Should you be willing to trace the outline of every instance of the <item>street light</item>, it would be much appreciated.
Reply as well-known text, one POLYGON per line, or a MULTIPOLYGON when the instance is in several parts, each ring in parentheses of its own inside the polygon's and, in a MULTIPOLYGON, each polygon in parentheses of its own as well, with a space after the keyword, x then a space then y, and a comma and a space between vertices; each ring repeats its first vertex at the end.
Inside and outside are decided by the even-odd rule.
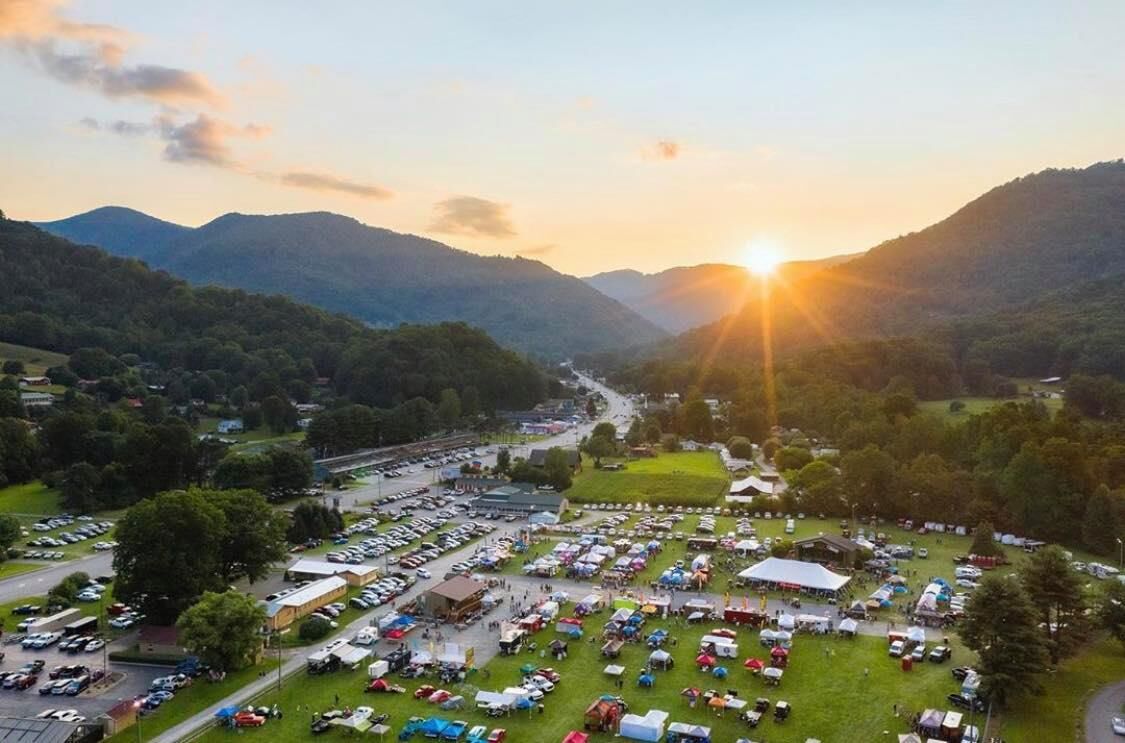
POLYGON ((1116 541, 1119 547, 1119 570, 1125 569, 1125 542, 1123 542, 1122 538, 1118 537, 1116 541))

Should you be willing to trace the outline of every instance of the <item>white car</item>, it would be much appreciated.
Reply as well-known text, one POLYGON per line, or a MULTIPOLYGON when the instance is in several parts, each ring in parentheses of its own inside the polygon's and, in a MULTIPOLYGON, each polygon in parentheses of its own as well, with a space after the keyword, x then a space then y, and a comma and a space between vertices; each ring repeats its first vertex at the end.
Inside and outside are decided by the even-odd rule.
POLYGON ((104 640, 99 639, 95 639, 86 644, 85 652, 90 653, 95 652, 102 649, 106 644, 104 640))
POLYGON ((429 579, 433 576, 429 571, 424 568, 419 568, 415 571, 418 578, 425 579, 429 579))
POLYGON ((961 578, 956 580, 956 585, 961 588, 964 588, 968 590, 974 590, 980 585, 975 581, 963 578, 961 578))
POLYGON ((1111 725, 1114 734, 1118 735, 1125 736, 1125 717, 1117 716, 1112 718, 1111 725))

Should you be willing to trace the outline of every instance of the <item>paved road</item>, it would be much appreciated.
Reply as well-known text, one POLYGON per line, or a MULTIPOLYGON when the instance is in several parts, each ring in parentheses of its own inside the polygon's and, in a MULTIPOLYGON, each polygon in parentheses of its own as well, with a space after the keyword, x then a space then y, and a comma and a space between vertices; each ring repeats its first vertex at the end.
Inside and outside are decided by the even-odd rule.
MULTIPOLYGON (((378 475, 364 480, 366 484, 338 493, 329 493, 326 497, 339 498, 341 508, 350 508, 376 501, 380 496, 399 492, 417 487, 434 485, 439 475, 439 469, 428 470, 420 466, 415 466, 415 471, 409 472, 398 478, 388 479, 378 475)), ((580 377, 582 383, 593 389, 599 390, 606 398, 608 403, 601 420, 609 420, 620 428, 627 425, 632 415, 632 403, 625 397, 586 377, 580 377)), ((581 438, 592 431, 595 421, 532 444, 513 447, 515 456, 526 456, 531 448, 574 447, 581 438)), ((495 453, 480 458, 484 465, 494 465, 495 453)))
POLYGON ((6 603, 25 597, 43 595, 66 576, 75 571, 83 571, 94 577, 112 573, 112 552, 102 552, 66 562, 58 563, 33 572, 19 575, 0 581, 0 603, 6 603))
MULTIPOLYGON (((271 674, 245 686, 151 740, 155 743, 176 743, 198 730, 213 723, 214 714, 223 707, 244 704, 277 683, 277 675, 271 674)), ((458 640, 474 646, 478 663, 483 665, 499 651, 493 633, 487 632, 487 622, 478 622, 464 632, 456 634, 458 640)), ((624 397, 587 378, 583 378, 584 383, 600 390, 606 397, 609 404, 603 417, 619 424, 631 414, 631 403, 624 397)), ((425 565, 435 576, 443 575, 454 564, 462 560, 481 546, 480 542, 475 542, 462 549, 450 552, 425 565)), ((283 660, 281 673, 285 675, 298 672, 305 666, 308 653, 315 648, 306 648, 289 652, 283 660)), ((386 492, 395 492, 420 485, 429 484, 433 477, 431 471, 424 471, 392 480, 395 489, 386 492)), ((375 615, 385 613, 384 609, 366 614, 344 627, 337 636, 350 637, 372 621, 375 615)), ((574 430, 538 443, 537 447, 574 445, 576 438, 574 430)), ((354 498, 350 502, 369 500, 374 497, 375 485, 346 491, 354 498)), ((408 603, 434 581, 421 581, 399 599, 401 603, 408 603)), ((489 617, 498 618, 507 614, 518 592, 514 590, 511 599, 506 599, 504 605, 489 617)), ((538 579, 520 578, 520 585, 530 591, 538 579)), ((588 433, 594 424, 590 423, 580 427, 578 436, 588 433)), ((394 644, 379 643, 378 650, 386 653, 394 644)), ((577 583, 570 589, 576 592, 585 589, 577 583)), ((597 516, 588 513, 584 518, 593 520, 597 516)))
POLYGON ((1120 743, 1122 738, 1114 734, 1111 728, 1111 720, 1113 716, 1123 714, 1122 710, 1125 706, 1125 681, 1102 687, 1090 700, 1087 706, 1085 720, 1085 737, 1086 743, 1120 743))

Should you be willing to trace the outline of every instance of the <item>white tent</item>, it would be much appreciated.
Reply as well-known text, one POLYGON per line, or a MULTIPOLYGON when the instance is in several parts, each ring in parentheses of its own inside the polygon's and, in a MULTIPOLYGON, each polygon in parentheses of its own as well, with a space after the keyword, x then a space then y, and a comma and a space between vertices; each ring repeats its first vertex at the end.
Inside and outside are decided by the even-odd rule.
POLYGON ((665 664, 671 657, 670 653, 661 649, 657 649, 650 654, 649 661, 659 664, 665 664))
POLYGON ((850 633, 855 634, 858 629, 858 625, 857 621, 851 618, 846 618, 840 622, 838 628, 841 633, 850 633))
POLYGON ((837 574, 817 564, 771 557, 740 572, 737 576, 744 581, 765 582, 793 585, 803 588, 836 592, 848 584, 850 577, 837 574))
POLYGON ((474 699, 478 707, 487 707, 494 704, 510 707, 516 702, 516 696, 510 694, 486 691, 479 691, 474 699))
POLYGON ((697 738, 710 739, 711 735, 711 729, 700 725, 676 722, 673 722, 668 728, 668 732, 673 732, 678 734, 697 738))
POLYGON ((796 620, 794 616, 784 612, 778 619, 778 627, 785 630, 792 630, 795 626, 796 620))
POLYGON ((732 482, 729 489, 729 494, 732 495, 754 494, 754 492, 766 495, 773 495, 773 487, 772 483, 764 481, 755 476, 750 476, 743 479, 732 482))
POLYGON ((626 714, 620 719, 619 728, 619 733, 621 737, 652 743, 656 743, 664 738, 665 725, 669 716, 666 712, 659 710, 650 710, 644 717, 634 714, 626 714))
POLYGON ((925 643, 926 639, 925 630, 921 627, 914 626, 909 628, 907 631, 907 639, 912 642, 919 643, 925 643))

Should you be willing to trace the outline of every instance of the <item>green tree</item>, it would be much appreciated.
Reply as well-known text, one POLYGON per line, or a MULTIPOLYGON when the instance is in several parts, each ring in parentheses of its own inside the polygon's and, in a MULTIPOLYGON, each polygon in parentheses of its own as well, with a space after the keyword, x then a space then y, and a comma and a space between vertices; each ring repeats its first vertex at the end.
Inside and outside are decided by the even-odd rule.
POLYGON ((775 465, 779 471, 784 472, 800 469, 813 461, 811 453, 807 448, 792 446, 780 448, 775 454, 774 459, 775 465))
POLYGON ((553 447, 547 451, 543 469, 549 484, 559 491, 569 488, 572 481, 572 473, 567 452, 563 448, 553 447))
POLYGON ((679 437, 673 433, 666 433, 661 436, 660 443, 662 451, 670 453, 679 451, 681 447, 679 437))
POLYGON ((80 591, 90 583, 90 577, 86 572, 78 572, 70 573, 48 591, 48 603, 68 607, 74 604, 80 591))
POLYGON ((750 439, 743 436, 734 436, 727 443, 727 448, 732 457, 748 460, 752 459, 754 455, 754 447, 750 439))
POLYGON ((714 439, 714 424, 709 406, 701 398, 690 401, 683 406, 683 430, 686 435, 693 439, 702 443, 711 443, 714 439))
POLYGON ((214 667, 226 671, 238 670, 254 663, 262 647, 261 630, 266 620, 265 610, 254 597, 234 590, 221 592, 208 591, 193 605, 182 613, 176 623, 179 630, 179 642, 190 651, 214 667))
POLYGON ((292 543, 299 544, 311 539, 324 539, 335 533, 339 532, 343 527, 343 518, 339 511, 314 502, 302 502, 295 507, 292 513, 292 519, 287 532, 287 539, 292 543))
POLYGON ((1016 695, 1037 691, 1039 687, 1037 677, 1045 668, 1048 657, 1042 633, 1038 629, 1037 613, 1021 583, 1008 577, 994 574, 985 577, 968 602, 960 628, 960 634, 966 645, 979 656, 976 666, 982 677, 982 690, 992 700, 1002 706, 1016 695))
POLYGON ((1084 544, 1093 552, 1103 555, 1112 554, 1116 548, 1118 535, 1124 533, 1117 521, 1112 499, 1108 487, 1102 483, 1086 501, 1084 518, 1082 524, 1082 536, 1084 544))
POLYGON ((996 543, 993 538, 995 531, 992 523, 987 521, 982 521, 977 526, 973 533, 973 539, 970 548, 970 554, 985 556, 996 556, 1002 554, 1002 550, 996 543))
POLYGON ((99 496, 101 485, 101 478, 99 469, 84 461, 73 464, 64 471, 59 487, 64 505, 71 510, 83 513, 87 513, 97 510, 100 506, 99 496))
POLYGON ((859 450, 846 453, 842 458, 841 463, 845 492, 852 493, 853 503, 868 512, 876 512, 878 503, 886 506, 891 503, 895 485, 896 463, 889 454, 872 444, 859 450))
POLYGON ((1097 606, 1097 620, 1100 626, 1106 630, 1121 643, 1125 644, 1125 583, 1113 579, 1104 584, 1097 606))
POLYGON ((645 423, 644 432, 644 437, 646 442, 654 445, 659 443, 663 434, 663 430, 659 420, 652 418, 645 423))
POLYGON ((149 395, 144 399, 141 410, 141 416, 148 424, 156 424, 162 422, 166 414, 166 409, 165 400, 162 396, 156 395, 149 395))
POLYGON ((2 374, 9 375, 17 376, 25 374, 25 368, 23 362, 18 360, 4 360, 2 367, 2 374))
POLYGON ((591 437, 600 436, 612 442, 617 442, 617 430, 615 425, 607 421, 603 421, 595 425, 590 435, 591 437))
POLYGON ((594 458, 596 468, 600 468, 602 458, 612 456, 616 450, 616 445, 601 435, 595 435, 586 440, 585 450, 588 455, 594 458))
POLYGON ((253 583, 267 576, 273 563, 283 560, 286 556, 285 534, 288 527, 288 517, 272 508, 263 496, 253 490, 214 490, 201 492, 211 502, 219 506, 225 516, 225 527, 221 540, 219 558, 220 572, 225 583, 229 584, 244 577, 253 583))
POLYGON ((779 539, 771 546, 771 554, 773 557, 784 558, 788 557, 792 553, 794 545, 792 541, 784 539, 779 539))
POLYGON ((496 460, 495 471, 499 473, 504 473, 508 471, 511 465, 511 454, 509 449, 505 448, 502 448, 497 451, 496 460))
POLYGON ((959 400, 951 400, 948 406, 948 411, 952 414, 956 414, 961 412, 965 409, 966 405, 963 401, 959 400))
POLYGON ((446 430, 450 430, 454 428, 460 420, 462 415, 462 403, 460 397, 455 389, 447 388, 441 391, 438 405, 436 411, 437 419, 446 430))
POLYGON ((625 441, 628 446, 639 446, 643 443, 644 439, 640 418, 634 418, 631 422, 630 426, 625 436, 625 441))
POLYGON ((1020 576, 1032 603, 1039 615, 1039 621, 1052 664, 1057 664, 1062 658, 1071 654, 1085 636, 1088 629, 1087 604, 1082 578, 1071 566, 1062 549, 1053 544, 1036 551, 1020 570, 1020 576))
POLYGON ((0 514, 0 561, 7 558, 7 550, 21 537, 21 525, 19 521, 16 517, 6 514, 0 514))
POLYGON ((314 616, 303 621, 299 627, 298 634, 301 640, 308 642, 319 640, 327 636, 331 629, 330 623, 322 617, 314 616))
POLYGON ((887 418, 891 420, 900 417, 911 417, 917 412, 917 403, 913 395, 906 393, 900 392, 889 395, 884 399, 883 406, 883 411, 887 418))
POLYGON ((272 395, 263 399, 261 403, 262 419, 272 432, 279 435, 291 429, 296 417, 295 411, 288 401, 278 396, 272 395))
POLYGON ((118 524, 113 564, 117 579, 114 595, 120 600, 139 605, 154 623, 170 623, 207 591, 220 591, 224 589, 221 560, 223 538, 227 527, 222 510, 199 490, 166 492, 132 506, 118 524))

